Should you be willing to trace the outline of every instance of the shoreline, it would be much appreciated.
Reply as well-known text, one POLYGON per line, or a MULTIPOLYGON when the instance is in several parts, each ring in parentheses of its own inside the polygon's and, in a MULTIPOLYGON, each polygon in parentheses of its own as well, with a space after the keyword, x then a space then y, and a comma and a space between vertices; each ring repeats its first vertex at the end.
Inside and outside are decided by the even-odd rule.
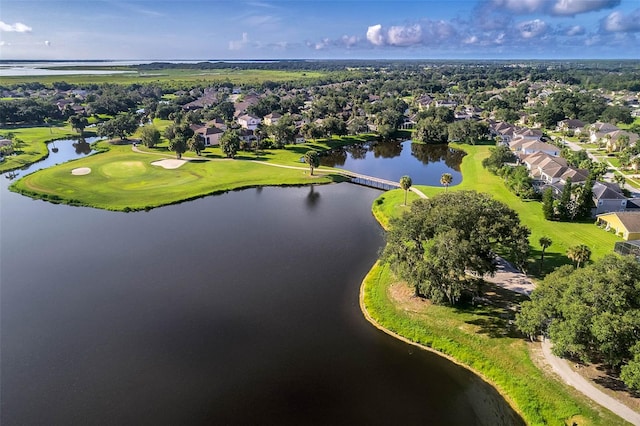
POLYGON ((508 394, 504 393, 497 385, 497 384, 487 377, 480 371, 473 368, 467 365, 450 355, 433 348, 411 340, 387 328, 378 322, 369 312, 365 303, 365 296, 368 277, 381 262, 377 259, 363 280, 359 289, 359 305, 364 318, 377 329, 392 337, 405 343, 435 354, 444 358, 459 366, 464 368, 471 372, 485 382, 493 387, 496 391, 507 403, 524 421, 525 417, 519 408, 508 394))

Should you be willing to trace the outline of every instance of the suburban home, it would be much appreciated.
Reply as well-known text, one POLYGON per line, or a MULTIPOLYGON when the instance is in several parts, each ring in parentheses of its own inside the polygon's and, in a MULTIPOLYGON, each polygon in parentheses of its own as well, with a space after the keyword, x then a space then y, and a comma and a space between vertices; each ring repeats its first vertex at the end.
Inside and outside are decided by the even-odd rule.
POLYGON ((556 131, 563 132, 572 132, 575 134, 581 134, 582 130, 586 125, 583 121, 576 119, 566 119, 558 122, 557 124, 556 131))
POLYGON ((205 124, 209 127, 215 127, 219 129, 224 131, 227 130, 227 126, 224 120, 223 120, 219 118, 215 118, 215 119, 209 121, 205 124))
POLYGON ((257 138, 252 130, 244 128, 243 128, 239 130, 239 136, 241 140, 247 143, 248 143, 254 140, 257 140, 257 138))
POLYGON ((516 155, 522 156, 540 152, 546 153, 553 156, 560 156, 560 148, 550 144, 537 140, 530 140, 519 138, 515 138, 509 143, 509 148, 516 153, 516 155))
POLYGON ((220 139, 224 132, 220 129, 216 127, 202 126, 194 130, 195 133, 200 135, 203 139, 206 147, 207 146, 219 145, 220 139))
POLYGON ((433 98, 427 94, 420 96, 416 101, 420 110, 426 109, 430 107, 430 106, 433 102, 433 98))
POLYGON ((509 123, 505 122, 495 122, 490 124, 489 128, 492 136, 496 137, 500 137, 502 143, 508 145, 513 137, 515 132, 516 128, 515 126, 509 123))
POLYGON ((241 127, 245 129, 252 130, 252 131, 256 129, 261 122, 261 119, 253 115, 249 114, 245 114, 237 118, 237 120, 241 127))
POLYGON ((596 122, 585 129, 587 134, 589 134, 590 142, 593 143, 597 143, 604 138, 607 133, 613 132, 620 129, 614 125, 609 123, 596 122))
POLYGON ((609 213, 601 214, 597 216, 597 224, 603 227, 607 230, 614 230, 614 232, 625 240, 636 240, 640 239, 640 212, 613 212, 609 213))
POLYGON ((273 112, 263 117, 265 125, 275 125, 282 117, 282 115, 276 112, 273 112))
POLYGON ((595 207, 595 215, 610 212, 621 212, 626 210, 628 199, 622 194, 618 184, 607 182, 595 182, 592 190, 595 207))
POLYGON ((625 144, 628 146, 634 146, 637 142, 639 138, 637 134, 629 132, 622 130, 617 130, 605 134, 603 138, 602 138, 605 142, 607 149, 611 151, 617 151, 623 149, 625 144), (622 141, 626 136, 626 142, 623 143, 622 141))

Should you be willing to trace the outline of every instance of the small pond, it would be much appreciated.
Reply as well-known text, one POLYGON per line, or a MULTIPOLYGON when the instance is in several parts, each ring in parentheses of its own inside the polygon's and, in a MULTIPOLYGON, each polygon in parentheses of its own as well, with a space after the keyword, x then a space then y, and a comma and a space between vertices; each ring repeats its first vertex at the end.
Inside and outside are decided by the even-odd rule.
POLYGON ((339 168, 366 175, 398 182, 402 176, 407 175, 411 177, 414 184, 440 186, 440 179, 443 173, 450 173, 453 178, 451 185, 457 185, 463 180, 460 171, 460 164, 465 153, 445 145, 432 145, 416 143, 406 141, 373 142, 355 145, 333 150, 321 158, 321 165, 339 168))

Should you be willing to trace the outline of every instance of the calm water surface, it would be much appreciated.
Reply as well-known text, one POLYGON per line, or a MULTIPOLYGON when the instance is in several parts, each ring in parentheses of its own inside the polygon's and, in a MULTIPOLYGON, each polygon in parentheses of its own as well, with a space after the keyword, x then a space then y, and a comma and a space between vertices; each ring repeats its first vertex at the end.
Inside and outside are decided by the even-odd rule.
POLYGON ((0 189, 1 273, 0 311, 1 365, 1 425, 67 425, 368 424, 493 425, 518 423, 517 417, 493 389, 469 372, 436 355, 414 349, 374 329, 363 318, 358 305, 358 288, 384 240, 369 208, 379 192, 349 184, 282 189, 276 188, 250 189, 139 213, 119 213, 49 204, 8 192, 5 178, 0 189))
POLYGON ((386 142, 370 143, 356 145, 334 150, 328 155, 321 157, 321 165, 336 167, 367 175, 398 182, 402 176, 407 175, 411 177, 414 184, 439 186, 442 173, 450 173, 453 178, 451 185, 458 185, 462 179, 459 167, 465 152, 451 148, 447 145, 432 145, 416 143, 409 141, 390 141, 386 142))

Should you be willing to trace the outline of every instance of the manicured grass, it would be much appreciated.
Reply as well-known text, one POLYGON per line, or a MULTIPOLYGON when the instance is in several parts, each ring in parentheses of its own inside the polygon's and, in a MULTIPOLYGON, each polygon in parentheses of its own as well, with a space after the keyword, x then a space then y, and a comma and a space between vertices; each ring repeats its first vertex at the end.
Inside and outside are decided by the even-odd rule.
POLYGON ((59 139, 74 138, 78 137, 77 133, 71 129, 68 125, 58 127, 54 125, 50 127, 1 128, 0 135, 6 135, 9 133, 13 133, 15 137, 21 140, 25 144, 21 147, 19 147, 16 154, 5 157, 4 161, 0 162, 0 173, 21 168, 47 157, 48 153, 46 143, 53 140, 59 139))
MULTIPOLYGON (((387 266, 376 264, 368 274, 363 284, 364 305, 368 314, 384 327, 410 340, 434 349, 452 357, 460 363, 471 368, 493 384, 520 414, 528 425, 570 425, 574 422, 580 425, 616 425, 625 423, 611 413, 592 403, 576 391, 540 370, 532 361, 529 354, 531 344, 516 335, 509 320, 513 315, 513 311, 496 305, 465 309, 437 306, 415 300, 410 305, 391 298, 389 288, 396 281, 387 266)), ((516 304, 518 296, 503 289, 488 287, 494 294, 487 296, 492 300, 509 299, 516 304)))
MULTIPOLYGON (((98 146, 108 151, 35 172, 17 181, 10 188, 15 191, 34 197, 62 203, 123 211, 147 209, 241 188, 274 185, 302 185, 310 183, 328 183, 343 179, 329 169, 320 168, 314 176, 310 176, 307 167, 299 162, 299 157, 311 147, 330 146, 332 141, 315 144, 292 146, 285 150, 265 151, 256 162, 254 153, 241 153, 236 160, 223 159, 219 148, 212 148, 205 151, 203 158, 188 162, 177 169, 165 169, 150 163, 163 158, 175 158, 162 147, 148 150, 149 154, 133 152, 130 145, 110 145, 102 143, 98 146), (86 167, 91 169, 91 174, 78 176, 72 174, 72 169, 86 167), (295 168, 270 167, 259 162, 284 165, 295 168)), ((196 156, 192 154, 186 158, 196 156)))
MULTIPOLYGON (((387 266, 378 263, 372 269, 363 283, 364 306, 371 317, 384 327, 408 339, 453 357, 458 362, 471 368, 493 384, 519 412, 528 424, 557 424, 604 425, 625 424, 622 420, 593 403, 573 389, 561 383, 534 365, 529 354, 533 346, 516 333, 511 322, 514 312, 512 308, 522 300, 522 296, 488 284, 485 292, 493 305, 466 309, 437 306, 424 302, 419 309, 390 298, 390 286, 399 284, 387 266), (503 299, 511 299, 511 309, 504 309, 503 299)), ((518 212, 522 222, 533 231, 530 239, 533 249, 530 269, 537 272, 539 254, 537 240, 544 235, 549 236, 554 242, 545 252, 545 272, 568 261, 565 255, 566 248, 578 244, 587 244, 592 250, 594 259, 612 251, 613 244, 618 238, 598 228, 592 223, 563 223, 547 221, 543 218, 541 203, 523 201, 507 190, 502 180, 482 167, 481 160, 489 155, 489 146, 454 146, 467 152, 461 165, 462 183, 447 190, 473 190, 489 193, 518 212)), ((400 215, 409 208, 404 205, 404 190, 387 191, 375 200, 372 207, 373 214, 384 228, 389 228, 389 219, 400 215)), ((418 186, 429 197, 445 191, 442 187, 418 186)), ((410 192, 408 204, 418 198, 410 192)))
MULTIPOLYGON (((621 239, 597 227, 593 221, 581 222, 557 222, 544 219, 541 202, 535 201, 524 201, 512 194, 506 187, 501 178, 492 174, 482 167, 481 161, 489 155, 489 146, 453 145, 457 148, 463 150, 468 153, 463 159, 461 170, 463 177, 462 183, 449 189, 449 191, 463 189, 489 193, 496 199, 505 203, 518 213, 522 223, 529 227, 531 231, 530 242, 532 249, 532 258, 529 265, 529 271, 537 272, 541 248, 538 242, 541 236, 549 236, 553 242, 545 251, 544 271, 549 272, 558 266, 570 263, 565 253, 569 247, 581 244, 587 245, 591 250, 593 259, 597 259, 613 251, 614 244, 621 239)), ((419 186, 418 188, 429 197, 444 190, 440 187, 419 186)), ((392 194, 388 192, 383 195, 386 199, 391 200, 392 194)), ((396 190, 398 198, 403 196, 402 190, 396 190)))

